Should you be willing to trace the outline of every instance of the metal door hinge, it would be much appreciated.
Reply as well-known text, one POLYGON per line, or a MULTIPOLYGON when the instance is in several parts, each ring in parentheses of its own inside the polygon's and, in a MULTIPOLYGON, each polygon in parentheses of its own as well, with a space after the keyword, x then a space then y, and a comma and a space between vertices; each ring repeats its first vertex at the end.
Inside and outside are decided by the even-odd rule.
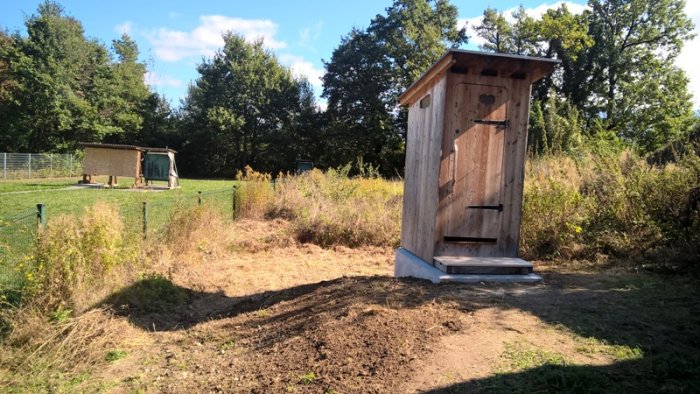
POLYGON ((501 120, 503 121, 495 120, 489 120, 475 119, 473 123, 491 125, 502 126, 508 128, 510 124, 509 120, 501 120))

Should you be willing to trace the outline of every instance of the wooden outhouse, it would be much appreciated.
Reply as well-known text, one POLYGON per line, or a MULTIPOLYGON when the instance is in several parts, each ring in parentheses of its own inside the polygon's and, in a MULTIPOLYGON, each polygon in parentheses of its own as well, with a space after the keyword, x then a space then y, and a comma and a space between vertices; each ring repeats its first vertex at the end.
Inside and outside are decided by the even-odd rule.
POLYGON ((400 251, 415 257, 447 274, 527 274, 532 272, 532 265, 517 258, 530 102, 531 84, 552 72, 559 60, 459 50, 449 50, 399 98, 400 103, 409 107, 403 209, 401 233, 401 247, 397 253, 397 271, 400 251))

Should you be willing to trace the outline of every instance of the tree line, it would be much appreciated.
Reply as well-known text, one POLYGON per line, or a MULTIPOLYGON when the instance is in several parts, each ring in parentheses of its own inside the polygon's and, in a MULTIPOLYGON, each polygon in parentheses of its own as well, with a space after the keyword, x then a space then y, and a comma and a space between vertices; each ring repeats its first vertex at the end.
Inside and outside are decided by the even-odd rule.
MULTIPOLYGON (((239 35, 224 33, 224 46, 197 66, 199 77, 190 85, 179 109, 172 109, 166 99, 150 90, 143 80, 148 67, 138 60, 137 44, 126 34, 112 41, 110 47, 86 36, 80 21, 68 16, 60 4, 49 0, 40 5, 36 13, 25 20, 26 34, 0 32, 0 151, 66 152, 76 150, 78 142, 105 142, 168 146, 181 152, 178 158, 182 174, 198 176, 230 176, 247 165, 264 172, 293 171, 295 159, 310 159, 319 167, 335 167, 358 160, 379 168, 383 176, 402 176, 407 118, 406 109, 398 106, 396 98, 449 48, 460 48, 470 40, 466 26, 458 25, 458 9, 447 0, 395 0, 392 5, 370 20, 367 28, 354 28, 343 37, 325 64, 322 96, 327 102, 327 109, 320 110, 309 81, 294 76, 261 41, 249 42, 239 35)), ((474 30, 483 51, 558 58, 563 65, 552 75, 534 85, 529 142, 531 153, 567 152, 589 142, 600 140, 651 152, 670 141, 686 138, 697 124, 686 74, 673 64, 685 41, 692 38, 693 25, 684 11, 684 0, 589 0, 587 9, 578 15, 562 5, 534 19, 521 7, 510 15, 488 7, 474 30)))

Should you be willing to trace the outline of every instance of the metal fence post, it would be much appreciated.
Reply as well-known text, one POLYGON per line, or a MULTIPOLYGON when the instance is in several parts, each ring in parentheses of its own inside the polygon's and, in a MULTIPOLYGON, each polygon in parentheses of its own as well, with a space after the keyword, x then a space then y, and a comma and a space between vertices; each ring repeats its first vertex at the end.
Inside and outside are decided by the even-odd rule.
POLYGON ((71 153, 69 156, 69 178, 72 178, 72 174, 73 160, 73 156, 71 153))
POLYGON ((202 204, 202 191, 198 191, 198 205, 201 206, 202 204))
POLYGON ((40 228, 46 225, 46 212, 45 205, 40 203, 36 205, 37 211, 37 226, 40 228))
POLYGON ((147 215, 148 217, 148 210, 147 203, 148 202, 144 201, 142 207, 143 231, 143 238, 145 239, 147 238, 148 224, 147 215))
POLYGON ((50 156, 50 177, 53 177, 53 153, 51 153, 50 156))
POLYGON ((233 187, 232 200, 232 220, 235 220, 236 216, 236 205, 237 189, 237 185, 234 185, 233 187))
POLYGON ((3 153, 3 177, 6 181, 7 177, 7 153, 3 153))
POLYGON ((28 178, 31 179, 32 173, 32 169, 31 165, 32 165, 31 157, 32 157, 30 152, 28 155, 28 168, 29 174, 28 178))

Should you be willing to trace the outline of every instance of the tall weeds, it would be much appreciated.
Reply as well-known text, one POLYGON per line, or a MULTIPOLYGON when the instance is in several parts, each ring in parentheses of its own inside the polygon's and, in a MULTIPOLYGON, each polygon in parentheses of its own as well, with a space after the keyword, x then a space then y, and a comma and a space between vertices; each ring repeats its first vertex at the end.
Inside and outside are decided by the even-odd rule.
POLYGON ((377 178, 349 178, 347 174, 351 168, 347 166, 339 169, 330 169, 325 172, 314 170, 298 176, 282 176, 278 178, 275 196, 267 215, 273 217, 283 217, 292 221, 295 234, 299 241, 313 243, 323 246, 338 244, 354 247, 363 245, 384 246, 398 246, 400 224, 402 184, 377 178))
POLYGON ((125 278, 138 261, 140 251, 138 241, 124 231, 124 224, 116 207, 101 203, 85 209, 79 218, 72 216, 60 216, 52 220, 39 236, 33 263, 24 267, 25 286, 24 291, 24 298, 32 301, 36 306, 46 310, 66 309, 76 311, 84 310, 129 279, 125 278))
POLYGON ((526 169, 525 197, 522 228, 521 249, 527 258, 567 257, 586 258, 602 255, 647 262, 671 267, 682 262, 695 261, 700 255, 700 214, 699 210, 700 180, 700 157, 689 155, 680 161, 662 166, 651 166, 642 158, 630 151, 620 153, 607 152, 587 153, 574 157, 552 155, 531 159, 526 169))

